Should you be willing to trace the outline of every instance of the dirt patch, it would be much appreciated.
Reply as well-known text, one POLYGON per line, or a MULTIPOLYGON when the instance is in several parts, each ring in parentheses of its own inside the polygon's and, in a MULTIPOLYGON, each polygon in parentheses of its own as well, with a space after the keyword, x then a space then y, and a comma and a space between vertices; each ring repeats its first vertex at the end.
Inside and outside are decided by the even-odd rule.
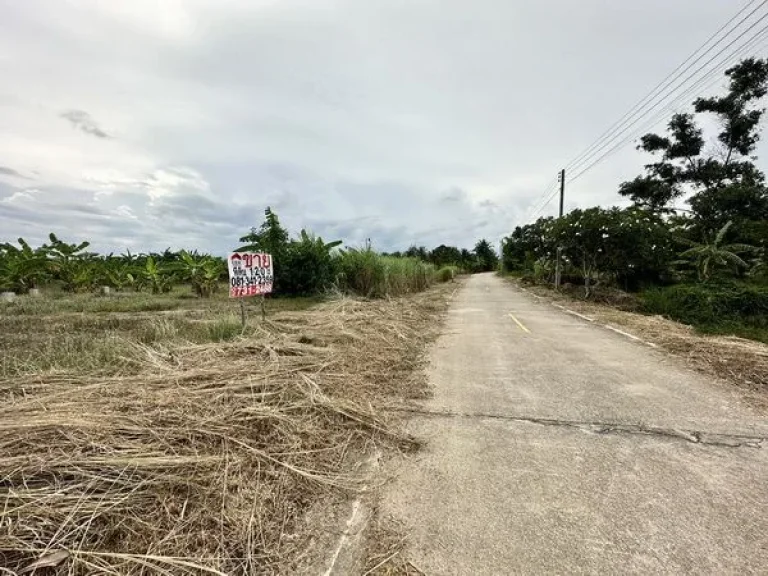
MULTIPOLYGON (((692 327, 658 316, 649 316, 623 309, 604 303, 587 301, 564 294, 555 293, 552 289, 540 286, 525 286, 526 290, 550 301, 559 303, 574 311, 589 317, 600 323, 616 326, 649 342, 684 360, 688 366, 696 370, 725 380, 740 387, 749 393, 750 400, 768 407, 768 345, 736 337, 710 336, 697 333, 692 327)), ((620 307, 631 306, 631 299, 621 299, 620 307)))
POLYGON ((422 369, 426 345, 436 337, 452 286, 442 285, 422 294, 382 301, 336 300, 306 311, 281 313, 246 336, 226 342, 195 345, 152 346, 128 339, 121 341, 124 355, 143 359, 139 371, 114 375, 67 370, 21 373, 0 380, 0 564, 13 574, 38 568, 35 573, 190 574, 256 574, 294 571, 315 525, 305 521, 308 512, 321 500, 341 500, 370 481, 351 462, 350 454, 413 449, 415 442, 400 431, 397 415, 381 408, 428 393, 422 369))

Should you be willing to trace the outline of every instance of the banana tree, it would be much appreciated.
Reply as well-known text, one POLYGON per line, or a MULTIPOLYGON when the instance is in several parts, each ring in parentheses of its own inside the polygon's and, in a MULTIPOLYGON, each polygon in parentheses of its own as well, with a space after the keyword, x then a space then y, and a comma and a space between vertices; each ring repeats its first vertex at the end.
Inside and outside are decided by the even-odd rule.
POLYGON ((141 270, 139 281, 140 286, 149 290, 152 294, 166 293, 171 290, 173 277, 172 273, 164 267, 160 266, 152 255, 146 257, 145 267, 141 270))
POLYGON ((695 265, 700 280, 708 280, 715 268, 749 269, 749 265, 738 254, 754 252, 758 250, 756 247, 744 244, 736 244, 722 245, 723 241, 733 222, 729 220, 717 233, 711 240, 706 238, 704 243, 697 243, 684 239, 679 239, 691 247, 679 255, 684 261, 692 261, 695 265))
POLYGON ((92 267, 84 266, 80 263, 86 255, 83 251, 91 244, 86 241, 79 244, 69 244, 58 239, 55 233, 49 234, 50 244, 44 246, 50 256, 49 264, 52 271, 62 282, 65 290, 72 291, 82 291, 85 284, 89 283, 86 279, 86 270, 94 271, 92 267))
POLYGON ((127 288, 136 288, 138 273, 136 267, 131 261, 127 261, 122 257, 116 257, 111 254, 100 263, 100 267, 99 281, 108 286, 118 291, 121 291, 127 288))
POLYGON ((219 285, 219 280, 223 273, 225 268, 225 264, 222 260, 209 256, 202 256, 182 250, 179 254, 179 261, 176 267, 180 272, 180 276, 183 281, 188 281, 197 295, 203 297, 210 297, 217 289, 219 285))
POLYGON ((47 254, 44 248, 32 249, 23 238, 18 238, 19 247, 9 243, 0 244, 0 289, 23 293, 27 293, 30 289, 37 288, 39 283, 47 276, 47 254))

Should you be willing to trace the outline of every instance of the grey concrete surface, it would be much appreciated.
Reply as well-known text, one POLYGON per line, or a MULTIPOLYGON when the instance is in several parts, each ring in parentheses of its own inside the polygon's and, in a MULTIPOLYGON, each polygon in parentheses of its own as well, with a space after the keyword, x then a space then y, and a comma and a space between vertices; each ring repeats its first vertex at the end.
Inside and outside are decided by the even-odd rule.
POLYGON ((764 413, 746 403, 735 388, 686 370, 676 359, 542 304, 493 275, 474 275, 455 296, 444 331, 432 352, 430 374, 436 393, 411 420, 412 432, 428 440, 425 450, 392 466, 395 479, 386 489, 381 510, 402 521, 410 534, 407 555, 413 565, 427 574, 768 574, 768 422, 764 413), (529 331, 522 330, 510 313, 529 331))

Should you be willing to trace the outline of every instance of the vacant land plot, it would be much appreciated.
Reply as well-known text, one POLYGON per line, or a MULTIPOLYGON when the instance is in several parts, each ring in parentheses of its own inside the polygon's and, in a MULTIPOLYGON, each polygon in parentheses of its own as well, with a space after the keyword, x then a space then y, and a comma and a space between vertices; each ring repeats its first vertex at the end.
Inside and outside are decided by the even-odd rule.
POLYGON ((19 300, 0 309, 0 565, 14 573, 57 569, 63 573, 162 574, 239 574, 291 572, 312 532, 304 514, 323 497, 358 488, 363 480, 353 462, 374 448, 406 449, 413 444, 380 407, 426 393, 420 369, 425 345, 436 335, 451 285, 441 285, 423 294, 388 300, 271 300, 267 322, 261 322, 257 303, 251 304, 249 328, 241 330, 238 305, 225 299, 198 300, 179 293, 163 296, 78 296, 19 300))

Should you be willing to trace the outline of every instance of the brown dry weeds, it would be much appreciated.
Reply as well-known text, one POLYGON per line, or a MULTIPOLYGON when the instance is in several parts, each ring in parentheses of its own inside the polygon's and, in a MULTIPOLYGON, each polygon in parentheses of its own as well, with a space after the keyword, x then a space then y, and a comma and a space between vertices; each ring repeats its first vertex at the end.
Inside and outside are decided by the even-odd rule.
POLYGON ((159 349, 126 341, 126 354, 143 356, 144 367, 138 374, 88 377, 62 372, 15 377, 0 381, 0 574, 249 574, 289 572, 300 554, 302 517, 314 502, 340 490, 356 490, 364 480, 347 463, 349 452, 377 447, 406 448, 413 444, 381 406, 426 394, 426 386, 421 369, 425 347, 436 335, 451 287, 444 285, 423 294, 377 302, 342 299, 303 312, 281 313, 251 336, 228 343, 196 345, 159 349))

